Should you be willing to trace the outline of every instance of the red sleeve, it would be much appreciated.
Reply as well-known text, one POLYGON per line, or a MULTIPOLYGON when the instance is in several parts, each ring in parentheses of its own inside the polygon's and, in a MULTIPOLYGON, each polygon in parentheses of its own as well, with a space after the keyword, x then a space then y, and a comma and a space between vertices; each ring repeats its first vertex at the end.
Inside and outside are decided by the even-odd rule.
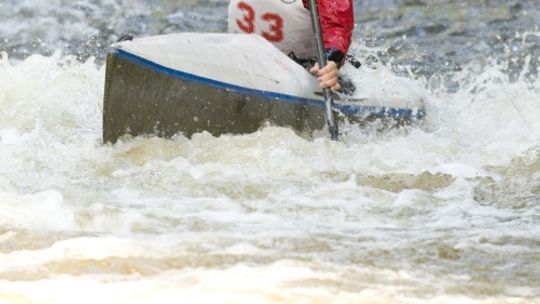
MULTIPOLYGON (((340 50, 343 54, 347 54, 349 47, 351 43, 352 33, 354 29, 354 18, 352 0, 318 0, 318 8, 320 16, 322 34, 326 49, 334 48, 340 50)), ((303 0, 304 7, 309 8, 309 0, 303 0)))

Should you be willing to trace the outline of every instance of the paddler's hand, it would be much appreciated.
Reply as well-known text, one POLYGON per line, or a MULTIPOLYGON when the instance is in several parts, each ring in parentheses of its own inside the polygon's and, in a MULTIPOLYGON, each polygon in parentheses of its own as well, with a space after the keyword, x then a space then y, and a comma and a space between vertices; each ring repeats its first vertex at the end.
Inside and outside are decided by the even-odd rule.
POLYGON ((327 61, 326 65, 323 69, 319 69, 318 64, 315 64, 310 70, 310 72, 318 77, 319 85, 323 88, 329 88, 334 91, 338 91, 342 88, 338 82, 338 68, 337 64, 333 61, 327 61))

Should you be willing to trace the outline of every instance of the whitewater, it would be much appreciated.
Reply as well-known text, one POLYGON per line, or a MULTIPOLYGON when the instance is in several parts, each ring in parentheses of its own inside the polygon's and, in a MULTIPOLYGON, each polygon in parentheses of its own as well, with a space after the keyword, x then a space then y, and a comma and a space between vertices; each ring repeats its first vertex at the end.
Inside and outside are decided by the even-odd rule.
POLYGON ((288 128, 267 126, 252 134, 215 136, 203 132, 188 138, 181 134, 169 139, 154 137, 125 137, 115 144, 102 144, 102 108, 105 71, 104 62, 109 45, 126 31, 139 36, 188 31, 217 32, 226 30, 226 1, 161 1, 95 0, 68 1, 4 0, 0 7, 0 303, 452 303, 540 303, 540 81, 537 74, 540 57, 540 5, 532 1, 421 1, 355 1, 356 27, 352 51, 364 65, 359 70, 347 69, 353 79, 375 73, 382 78, 407 77, 411 82, 410 93, 421 91, 426 95, 426 120, 410 126, 381 132, 376 124, 365 127, 345 125, 342 141, 332 142, 324 131, 306 137, 288 128))

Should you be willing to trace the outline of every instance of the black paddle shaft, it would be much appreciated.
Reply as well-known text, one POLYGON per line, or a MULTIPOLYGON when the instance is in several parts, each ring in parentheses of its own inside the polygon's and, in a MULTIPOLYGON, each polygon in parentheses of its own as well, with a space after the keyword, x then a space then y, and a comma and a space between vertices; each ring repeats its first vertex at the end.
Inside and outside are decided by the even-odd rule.
MULTIPOLYGON (((312 25, 316 43, 317 51, 317 57, 318 65, 321 69, 325 67, 327 63, 326 56, 324 50, 324 42, 322 38, 322 33, 320 23, 320 16, 319 16, 317 0, 310 0, 310 12, 312 25)), ((338 128, 333 107, 334 106, 332 93, 328 88, 323 88, 323 93, 325 101, 326 115, 326 119, 330 135, 332 140, 338 140, 338 128)))

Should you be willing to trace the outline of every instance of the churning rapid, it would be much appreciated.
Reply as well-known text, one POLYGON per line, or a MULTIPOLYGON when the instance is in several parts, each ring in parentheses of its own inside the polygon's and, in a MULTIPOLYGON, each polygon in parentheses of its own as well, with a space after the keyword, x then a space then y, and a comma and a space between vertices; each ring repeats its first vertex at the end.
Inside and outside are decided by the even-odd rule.
POLYGON ((342 142, 332 142, 323 131, 308 138, 285 128, 267 126, 254 134, 213 137, 207 133, 163 139, 154 137, 123 138, 117 145, 101 144, 104 61, 108 46, 126 32, 141 36, 190 31, 225 32, 227 0, 144 1, 128 0, 2 0, 0 7, 0 273, 0 303, 498 303, 540 303, 540 79, 540 2, 511 0, 355 1, 356 26, 352 51, 363 63, 362 69, 351 72, 352 78, 374 71, 389 78, 399 75, 412 79, 411 91, 425 91, 428 120, 406 128, 379 132, 376 126, 346 126, 342 142))

